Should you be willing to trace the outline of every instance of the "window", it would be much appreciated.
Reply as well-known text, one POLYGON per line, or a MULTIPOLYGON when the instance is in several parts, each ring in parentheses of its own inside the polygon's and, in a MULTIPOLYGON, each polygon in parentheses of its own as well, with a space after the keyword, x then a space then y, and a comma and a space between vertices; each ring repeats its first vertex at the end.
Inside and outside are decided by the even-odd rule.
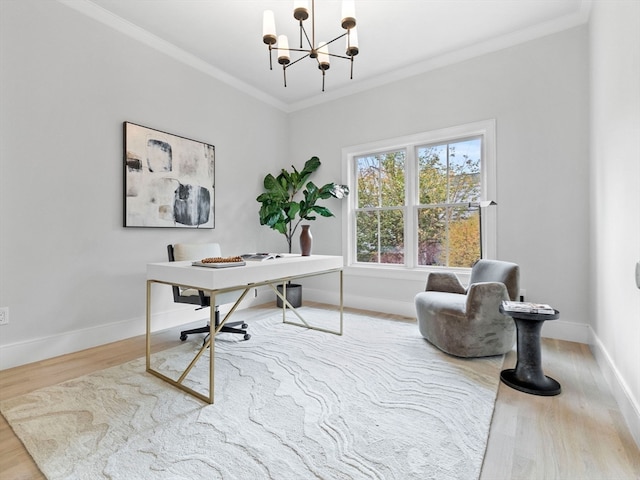
POLYGON ((481 188, 480 176, 482 144, 482 137, 467 139, 416 147, 418 180, 417 231, 418 238, 417 251, 418 265, 431 265, 457 267, 471 267, 480 255, 479 228, 479 210, 470 210, 469 205, 479 203, 481 188))
POLYGON ((352 194, 347 203, 345 247, 349 265, 412 268, 432 267, 459 268, 470 268, 480 256, 480 236, 484 236, 483 251, 485 257, 495 256, 495 214, 486 209, 480 212, 479 204, 480 200, 495 199, 495 121, 487 121, 344 149, 346 183, 350 186, 352 194), (480 213, 483 225, 480 229, 480 213))

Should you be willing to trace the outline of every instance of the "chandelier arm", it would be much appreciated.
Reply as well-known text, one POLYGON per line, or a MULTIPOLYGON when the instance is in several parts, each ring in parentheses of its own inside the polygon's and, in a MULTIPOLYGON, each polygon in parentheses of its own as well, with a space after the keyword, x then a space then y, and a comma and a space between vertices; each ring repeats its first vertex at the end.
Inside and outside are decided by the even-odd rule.
MULTIPOLYGON (((306 39, 310 49, 314 49, 312 41, 310 40, 305 28, 301 21, 300 27, 301 29, 301 36, 303 32, 306 39)), ((300 43, 300 47, 302 50, 302 40, 300 43)))
POLYGON ((325 43, 328 45, 346 36, 347 34, 346 32, 342 34, 327 42, 325 43))
MULTIPOLYGON (((305 55, 294 61, 284 66, 286 68, 288 68, 292 66, 302 60, 310 56, 308 52, 307 55, 305 55)), ((296 51, 298 51, 297 49, 296 51)))
POLYGON ((294 52, 304 52, 308 54, 309 54, 313 51, 309 49, 298 49, 290 48, 287 50, 294 52))
POLYGON ((340 58, 350 60, 354 57, 345 56, 336 54, 328 53, 327 55, 331 56, 332 57, 340 58))

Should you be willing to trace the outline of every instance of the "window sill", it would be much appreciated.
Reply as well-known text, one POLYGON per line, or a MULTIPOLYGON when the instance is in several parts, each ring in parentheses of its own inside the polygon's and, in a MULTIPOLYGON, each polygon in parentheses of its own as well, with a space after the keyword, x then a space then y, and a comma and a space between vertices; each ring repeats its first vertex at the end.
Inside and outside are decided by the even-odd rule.
POLYGON ((467 283, 471 272, 470 268, 423 267, 409 268, 400 266, 384 265, 374 265, 352 264, 344 267, 344 274, 348 276, 361 277, 367 277, 391 279, 416 281, 425 282, 429 273, 434 272, 450 272, 456 274, 464 285, 467 283))

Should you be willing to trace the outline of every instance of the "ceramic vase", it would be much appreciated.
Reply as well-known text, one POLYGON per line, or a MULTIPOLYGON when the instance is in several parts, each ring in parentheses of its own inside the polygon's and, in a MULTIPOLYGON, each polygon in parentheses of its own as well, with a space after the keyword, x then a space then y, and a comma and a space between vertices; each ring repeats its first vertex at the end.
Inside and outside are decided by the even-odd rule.
POLYGON ((310 225, 301 225, 302 230, 300 236, 300 240, 301 256, 307 256, 311 255, 313 237, 310 231, 310 225))

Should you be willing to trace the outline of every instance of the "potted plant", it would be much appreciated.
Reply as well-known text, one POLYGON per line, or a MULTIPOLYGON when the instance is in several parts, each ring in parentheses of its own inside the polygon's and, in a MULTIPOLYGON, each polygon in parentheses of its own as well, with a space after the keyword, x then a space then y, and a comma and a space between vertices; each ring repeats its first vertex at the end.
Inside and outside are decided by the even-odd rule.
MULTIPOLYGON (((336 184, 332 182, 319 187, 309 180, 310 176, 321 166, 319 158, 314 156, 307 161, 300 172, 292 164, 292 171, 283 170, 275 177, 271 174, 266 175, 263 182, 265 191, 256 198, 261 205, 259 215, 261 225, 266 225, 284 235, 287 241, 289 254, 292 249, 292 240, 298 228, 302 221, 312 221, 316 219, 316 215, 330 217, 335 215, 326 207, 318 204, 319 200, 325 200, 331 197, 341 199, 349 194, 349 186, 336 184)), ((293 306, 300 306, 292 302, 287 298, 293 306)))
POLYGON ((271 174, 265 175, 264 182, 265 192, 257 197, 257 201, 261 203, 259 214, 261 225, 265 225, 285 235, 288 245, 288 250, 291 254, 293 237, 298 227, 303 220, 312 221, 316 219, 316 214, 326 217, 335 216, 328 208, 317 204, 319 200, 324 200, 331 197, 340 199, 349 194, 348 186, 328 183, 319 188, 312 182, 307 180, 321 165, 320 159, 314 156, 305 163, 303 168, 300 172, 293 165, 291 173, 283 169, 276 178, 271 174), (298 198, 301 192, 303 198, 298 198))

